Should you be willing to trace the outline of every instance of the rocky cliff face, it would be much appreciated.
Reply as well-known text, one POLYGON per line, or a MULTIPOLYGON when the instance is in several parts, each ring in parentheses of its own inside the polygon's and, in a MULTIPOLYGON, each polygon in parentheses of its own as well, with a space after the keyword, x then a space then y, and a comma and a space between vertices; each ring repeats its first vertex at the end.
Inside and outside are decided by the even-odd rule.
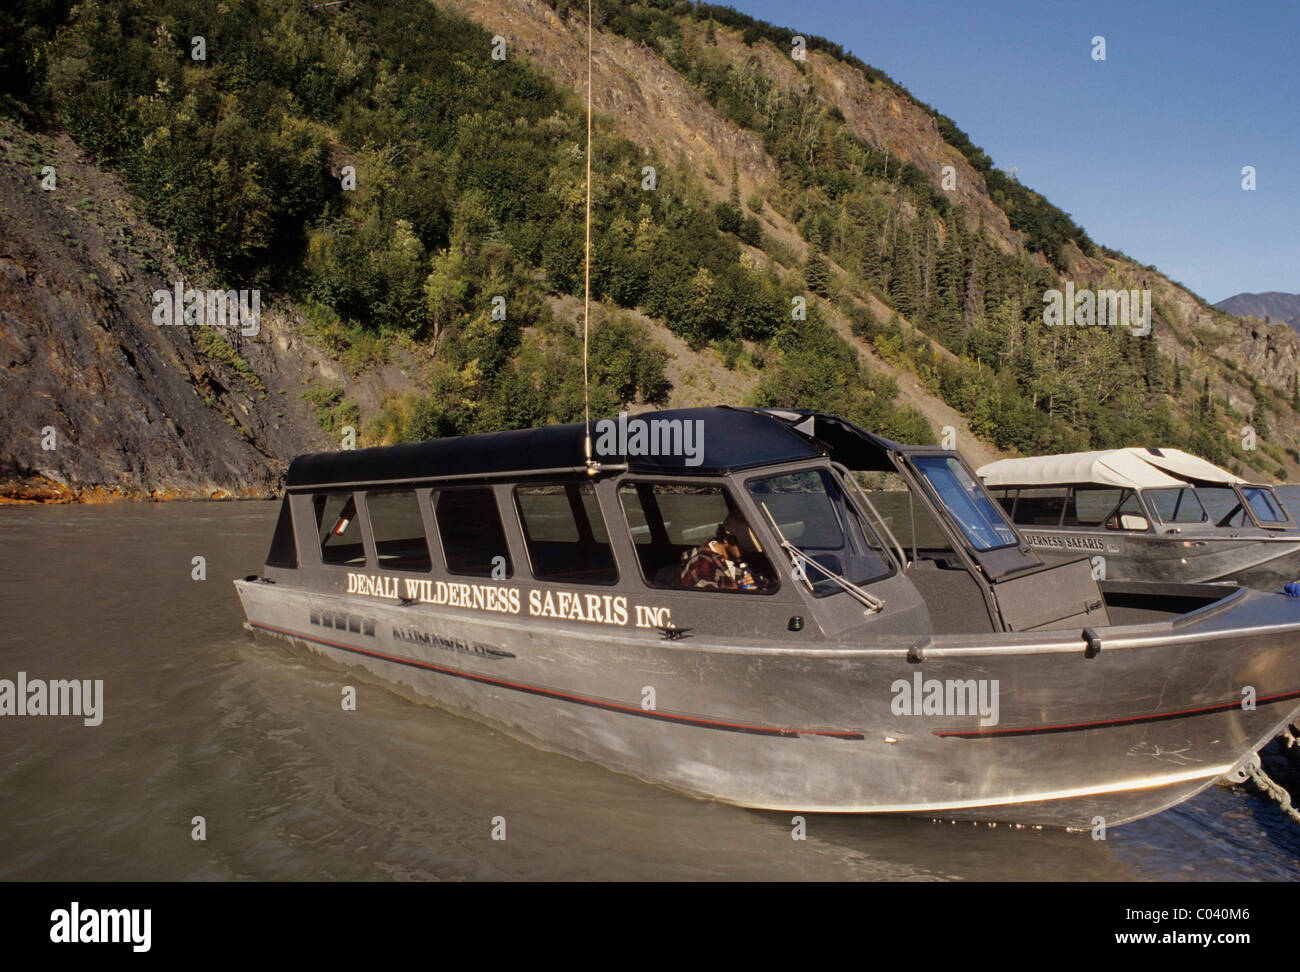
POLYGON ((1288 388, 1300 371, 1300 343, 1294 330, 1283 323, 1269 325, 1257 320, 1250 320, 1243 326, 1236 327, 1226 350, 1231 359, 1240 363, 1243 369, 1260 381, 1282 388, 1288 388))
MULTIPOLYGON (((0 498, 53 500, 111 498, 219 498, 275 495, 288 459, 301 452, 337 448, 337 442, 321 429, 301 393, 314 382, 341 378, 338 368, 306 337, 292 307, 264 294, 259 334, 244 336, 235 328, 159 327, 152 322, 153 292, 196 277, 178 267, 169 241, 140 216, 138 203, 112 178, 85 161, 69 138, 33 135, 0 121, 0 413, 5 417, 0 450, 0 498), (54 190, 41 188, 46 165, 53 167, 54 190)), ((403 377, 387 375, 400 389, 403 377)))

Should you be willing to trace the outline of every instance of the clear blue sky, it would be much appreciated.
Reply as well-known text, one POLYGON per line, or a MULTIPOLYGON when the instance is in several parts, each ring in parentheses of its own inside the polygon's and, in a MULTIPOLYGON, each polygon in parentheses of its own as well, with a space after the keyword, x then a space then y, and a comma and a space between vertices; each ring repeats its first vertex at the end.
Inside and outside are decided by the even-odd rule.
POLYGON ((775 0, 736 0, 730 5, 762 20, 829 38, 887 74, 921 100, 952 118, 1002 168, 1018 167, 1018 178, 1072 215, 1094 240, 1154 266, 1212 302, 1242 291, 1300 291, 1300 55, 1300 2, 1214 2, 1210 0, 1085 0, 812 0, 797 4, 775 0), (1243 192, 1241 169, 1250 164, 1257 170, 1257 190, 1243 192), (1106 61, 1091 60, 1091 38, 1105 36, 1106 61))

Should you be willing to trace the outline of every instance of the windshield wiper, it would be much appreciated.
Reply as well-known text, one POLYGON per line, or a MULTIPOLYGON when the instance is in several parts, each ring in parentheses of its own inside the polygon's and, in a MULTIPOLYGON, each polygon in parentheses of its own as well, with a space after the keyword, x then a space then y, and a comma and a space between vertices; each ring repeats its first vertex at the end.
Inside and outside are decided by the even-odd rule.
POLYGON ((814 586, 807 573, 807 566, 814 567, 828 578, 837 584, 866 607, 868 614, 880 612, 885 605, 884 601, 875 597, 862 588, 831 570, 792 544, 784 535, 765 502, 760 504, 772 527, 781 547, 799 569, 799 575, 811 593, 814 586))

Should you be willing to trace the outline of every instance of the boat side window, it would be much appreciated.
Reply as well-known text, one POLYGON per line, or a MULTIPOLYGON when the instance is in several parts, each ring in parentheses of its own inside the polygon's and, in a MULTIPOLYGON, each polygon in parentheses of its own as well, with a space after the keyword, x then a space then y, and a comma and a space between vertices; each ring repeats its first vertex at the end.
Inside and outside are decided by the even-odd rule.
POLYGON ((1009 516, 1012 515, 1016 502, 1018 489, 1009 487, 988 487, 988 491, 998 502, 1009 516))
POLYGON ((366 505, 380 567, 397 570, 428 572, 432 566, 431 558, 416 494, 413 488, 392 490, 371 491, 366 494, 366 505))
POLYGON ((619 494, 644 579, 652 588, 699 589, 737 593, 768 593, 777 590, 778 583, 770 561, 753 530, 728 491, 723 486, 664 482, 636 482, 622 485, 619 494))
POLYGON ((508 545, 494 493, 488 487, 457 487, 433 491, 431 495, 435 517, 448 571, 453 574, 486 577, 491 577, 495 566, 504 565, 505 577, 512 576, 512 565, 508 545))
POLYGON ((360 528, 356 513, 356 502, 351 492, 340 492, 313 496, 313 500, 322 560, 326 564, 354 566, 365 566, 366 558, 360 528))
POLYGON ((1281 517, 1281 522, 1288 524, 1293 523, 1293 518, 1275 489, 1271 487, 1259 487, 1267 493, 1271 500, 1276 505, 1281 517))
POLYGON ((1242 491, 1250 505, 1257 519, 1262 523, 1283 523, 1287 522, 1287 517, 1271 490, 1258 487, 1242 487, 1242 491))
POLYGON ((1219 527, 1237 527, 1250 525, 1249 515, 1239 500, 1236 491, 1230 487, 1197 487, 1197 494, 1212 521, 1219 527))
POLYGON ((1015 545, 1019 542, 1016 534, 1002 510, 982 489, 958 459, 952 456, 912 454, 909 458, 975 550, 982 551, 1015 545))
POLYGON ((1162 521, 1166 523, 1195 523, 1206 522, 1209 518, 1194 489, 1190 487, 1173 488, 1146 489, 1145 494, 1162 521))
MULTIPOLYGON (((784 538, 814 562, 855 584, 862 584, 887 576, 893 569, 879 542, 850 503, 839 485, 825 469, 812 469, 793 473, 751 480, 747 484, 754 502, 772 517, 784 538)), ((803 570, 816 596, 841 592, 844 588, 810 564, 803 570)))
POLYGON ((516 487, 515 497, 533 575, 536 579, 607 585, 618 583, 618 570, 593 487, 590 483, 561 484, 516 487))
POLYGON ((1089 527, 1102 525, 1117 509, 1126 497, 1124 490, 1118 488, 1100 487, 1077 487, 1072 490, 1064 514, 1062 522, 1064 526, 1074 526, 1089 527))
POLYGON ((1058 526, 1061 522, 1068 498, 1069 490, 1064 487, 1042 487, 1040 488, 1021 488, 1014 509, 1013 521, 1020 525, 1043 526, 1058 526))

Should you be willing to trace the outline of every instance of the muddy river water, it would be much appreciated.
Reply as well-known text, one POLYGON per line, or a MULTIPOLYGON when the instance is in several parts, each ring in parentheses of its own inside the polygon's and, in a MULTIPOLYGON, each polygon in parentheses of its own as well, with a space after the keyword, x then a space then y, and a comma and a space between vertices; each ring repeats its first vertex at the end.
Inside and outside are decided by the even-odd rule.
MULTIPOLYGON (((738 879, 1010 880, 1295 879, 1300 876, 1300 829, 1250 786, 1214 787, 1177 809, 1110 831, 1103 842, 1085 835, 906 819, 808 815, 805 840, 792 840, 790 815, 739 809, 691 798, 523 744, 482 725, 408 699, 305 650, 248 635, 231 579, 257 571, 266 553, 277 507, 270 502, 0 508, 0 678, 103 680, 101 723, 89 726, 75 716, 0 717, 0 879, 182 880, 197 879, 738 879), (357 709, 344 712, 339 697, 344 684, 357 686, 357 709), (206 580, 193 579, 194 557, 205 557, 206 580), (494 818, 504 818, 507 840, 493 840, 494 818)), ((1297 791, 1300 761, 1276 744, 1266 751, 1266 769, 1297 791)))

